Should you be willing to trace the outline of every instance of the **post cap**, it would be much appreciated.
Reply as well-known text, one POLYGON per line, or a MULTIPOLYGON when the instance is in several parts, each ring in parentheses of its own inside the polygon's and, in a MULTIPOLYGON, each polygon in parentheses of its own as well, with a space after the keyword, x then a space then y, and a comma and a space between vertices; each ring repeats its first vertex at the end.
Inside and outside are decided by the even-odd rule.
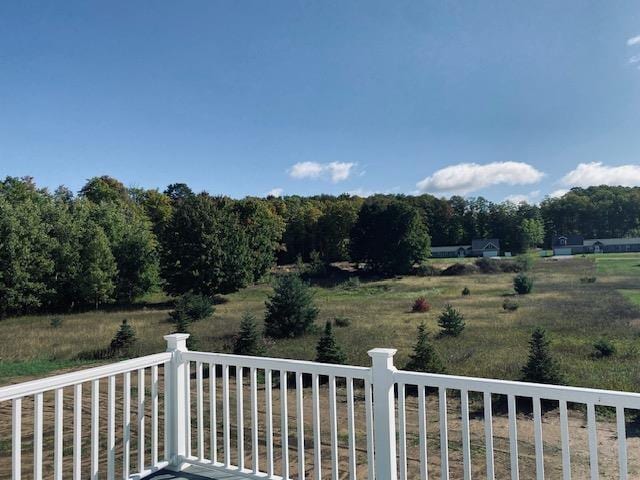
POLYGON ((372 349, 367 352, 370 357, 375 358, 390 358, 394 356, 397 352, 397 349, 387 348, 376 348, 372 349))
POLYGON ((167 351, 172 351, 177 350, 186 351, 187 349, 186 345, 186 341, 190 336, 190 334, 184 333, 173 333, 175 334, 170 334, 163 337, 167 343, 167 351))

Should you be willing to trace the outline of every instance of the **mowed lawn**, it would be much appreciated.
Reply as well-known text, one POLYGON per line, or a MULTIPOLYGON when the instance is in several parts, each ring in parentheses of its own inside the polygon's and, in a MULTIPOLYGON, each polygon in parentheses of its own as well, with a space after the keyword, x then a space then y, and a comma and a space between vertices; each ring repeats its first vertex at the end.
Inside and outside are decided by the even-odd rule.
MULTIPOLYGON (((319 312, 318 327, 338 316, 351 319, 350 327, 335 328, 336 335, 351 364, 369 365, 367 350, 376 347, 397 347, 396 365, 400 367, 406 362, 415 339, 416 328, 422 320, 426 322, 434 343, 444 360, 448 373, 505 379, 519 379, 521 365, 526 361, 530 333, 538 325, 545 327, 552 342, 552 348, 569 385, 640 391, 640 305, 636 304, 640 285, 640 254, 591 256, 560 259, 538 259, 529 274, 535 278, 534 293, 517 298, 519 311, 508 313, 502 310, 502 302, 512 291, 513 274, 477 274, 454 277, 405 277, 325 288, 313 287, 319 312), (458 338, 438 338, 437 315, 447 302, 464 313, 467 327, 458 338), (593 343, 600 338, 610 339, 618 349, 616 355, 608 359, 593 359, 593 343), (423 314, 411 313, 411 304, 418 296, 425 296, 432 305, 431 311, 423 314), (471 291, 471 296, 463 297, 461 292, 466 285, 471 291), (580 279, 596 276, 596 283, 586 283, 580 279)), ((146 306, 125 311, 100 311, 61 316, 62 327, 50 327, 51 316, 34 316, 6 319, 0 323, 0 384, 61 369, 85 365, 77 359, 81 353, 108 346, 122 319, 127 318, 135 329, 139 339, 136 353, 144 354, 162 351, 164 347, 163 335, 171 332, 166 303, 159 297, 148 302, 146 306)), ((201 351, 229 351, 244 311, 253 312, 261 321, 264 311, 264 302, 272 287, 264 283, 227 296, 228 302, 217 306, 214 317, 191 326, 201 351)), ((267 340, 267 353, 272 356, 313 360, 319 333, 297 339, 267 340)))

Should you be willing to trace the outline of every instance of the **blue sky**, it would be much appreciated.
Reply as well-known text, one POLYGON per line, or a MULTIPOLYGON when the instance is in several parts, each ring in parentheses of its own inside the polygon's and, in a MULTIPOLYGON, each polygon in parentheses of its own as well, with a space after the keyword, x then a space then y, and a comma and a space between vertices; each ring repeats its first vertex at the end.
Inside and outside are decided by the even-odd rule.
POLYGON ((107 1, 21 2, 0 2, 0 175, 33 175, 39 184, 52 187, 63 183, 76 190, 91 176, 109 173, 131 186, 162 187, 173 182, 187 182, 195 189, 239 197, 276 191, 291 194, 388 192, 481 195, 493 200, 528 198, 533 201, 571 186, 603 183, 640 185, 640 3, 629 1, 365 1, 107 1))

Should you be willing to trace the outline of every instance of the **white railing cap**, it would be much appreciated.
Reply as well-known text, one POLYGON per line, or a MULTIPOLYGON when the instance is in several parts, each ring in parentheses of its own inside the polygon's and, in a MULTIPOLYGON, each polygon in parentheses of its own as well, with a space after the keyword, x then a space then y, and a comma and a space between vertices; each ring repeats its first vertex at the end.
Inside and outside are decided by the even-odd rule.
POLYGON ((392 357, 397 353, 397 349, 389 348, 376 348, 372 349, 367 352, 370 357, 382 357, 387 358, 392 357))
POLYGON ((175 350, 183 351, 187 351, 186 341, 191 335, 187 333, 174 333, 172 334, 166 335, 163 337, 167 343, 167 351, 177 351, 175 350))

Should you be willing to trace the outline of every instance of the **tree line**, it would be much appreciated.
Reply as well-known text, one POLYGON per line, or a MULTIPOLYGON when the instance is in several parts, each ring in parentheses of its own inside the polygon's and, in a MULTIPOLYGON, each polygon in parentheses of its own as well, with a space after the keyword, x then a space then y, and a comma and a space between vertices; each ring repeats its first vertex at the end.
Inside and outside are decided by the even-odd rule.
POLYGON ((39 311, 63 311, 97 307, 106 303, 130 303, 159 287, 174 296, 189 292, 208 295, 233 292, 266 276, 276 263, 353 261, 380 274, 405 273, 429 256, 430 246, 468 244, 473 238, 499 237, 503 250, 518 253, 535 246, 549 246, 553 233, 582 234, 588 237, 640 236, 640 188, 605 186, 573 189, 561 198, 549 198, 536 205, 491 202, 483 198, 388 195, 376 195, 365 199, 351 195, 302 197, 298 196, 235 199, 194 192, 185 184, 171 184, 164 190, 126 187, 116 179, 106 176, 90 178, 77 194, 62 186, 53 191, 38 187, 31 178, 8 177, 0 183, 0 317, 39 311))

